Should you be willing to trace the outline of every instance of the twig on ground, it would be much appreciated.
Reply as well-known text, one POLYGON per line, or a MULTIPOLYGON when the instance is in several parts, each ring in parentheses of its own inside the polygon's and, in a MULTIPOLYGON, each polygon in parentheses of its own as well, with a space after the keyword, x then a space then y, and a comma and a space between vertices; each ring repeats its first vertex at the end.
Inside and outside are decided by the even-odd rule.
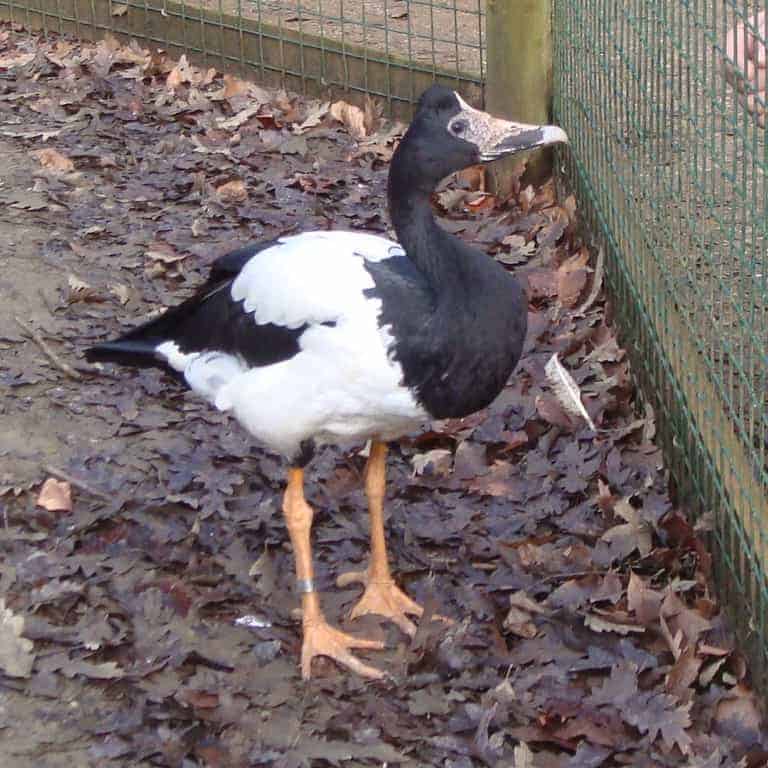
POLYGON ((28 325, 17 316, 14 316, 15 321, 20 328, 25 331, 38 346, 51 363, 59 370, 67 376, 76 380, 80 380, 83 378, 81 374, 57 355, 43 338, 38 331, 28 325))
POLYGON ((580 578, 592 575, 603 575, 607 572, 598 570, 593 569, 587 570, 555 574, 545 577, 541 580, 543 584, 550 581, 565 580, 576 578, 580 578))
POLYGON ((107 494, 94 488, 84 481, 77 478, 57 467, 45 464, 43 469, 47 474, 69 483, 70 485, 95 497, 103 499, 110 499, 111 497, 107 494))
POLYGON ((598 252, 593 281, 592 288, 589 295, 579 308, 574 310, 574 316, 584 316, 588 310, 592 307, 598 296, 602 287, 604 272, 604 251, 601 247, 598 252))

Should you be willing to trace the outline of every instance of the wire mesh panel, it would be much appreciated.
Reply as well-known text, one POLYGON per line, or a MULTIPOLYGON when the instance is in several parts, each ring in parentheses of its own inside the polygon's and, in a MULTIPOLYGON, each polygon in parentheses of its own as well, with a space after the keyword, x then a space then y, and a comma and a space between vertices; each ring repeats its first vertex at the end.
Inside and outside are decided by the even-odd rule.
POLYGON ((365 93, 386 98, 391 112, 407 114, 421 91, 435 79, 451 84, 476 104, 482 103, 482 85, 484 77, 484 0, 179 0, 19 0, 0 0, 0 16, 31 28, 72 33, 81 38, 98 36, 106 32, 129 36, 225 68, 256 69, 262 83, 319 95, 335 89, 361 95, 365 93))
POLYGON ((609 276, 619 318, 635 356, 635 368, 655 402, 682 499, 690 508, 711 513, 716 575, 761 677, 768 668, 766 564, 768 560, 768 256, 768 145, 765 127, 766 4, 729 0, 580 0, 554 0, 555 116, 570 134, 573 149, 564 176, 578 194, 590 224, 610 256, 609 276))

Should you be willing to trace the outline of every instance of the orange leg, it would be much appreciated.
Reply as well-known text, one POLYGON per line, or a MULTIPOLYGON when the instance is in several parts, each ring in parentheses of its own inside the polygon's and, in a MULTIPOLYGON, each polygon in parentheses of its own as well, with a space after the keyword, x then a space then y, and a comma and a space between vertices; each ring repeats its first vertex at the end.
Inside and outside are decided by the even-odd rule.
POLYGON ((301 659, 302 678, 309 679, 311 672, 311 661, 316 656, 323 655, 332 658, 342 665, 363 676, 376 679, 384 677, 383 672, 362 662, 351 653, 349 649, 383 649, 383 643, 355 637, 342 632, 328 624, 321 610, 318 596, 314 588, 310 536, 313 517, 313 511, 304 498, 302 469, 291 468, 284 497, 283 510, 294 551, 297 580, 302 596, 303 641, 301 659))
POLYGON ((406 615, 422 616, 423 608, 398 588, 391 577, 386 548, 383 517, 383 508, 386 486, 386 465, 387 447, 385 443, 372 441, 370 453, 365 472, 365 488, 369 504, 371 553, 368 569, 364 571, 347 573, 338 577, 336 585, 343 587, 356 582, 362 582, 365 586, 364 594, 352 611, 350 617, 354 618, 369 613, 380 615, 388 618, 398 625, 407 635, 414 636, 417 627, 406 615))

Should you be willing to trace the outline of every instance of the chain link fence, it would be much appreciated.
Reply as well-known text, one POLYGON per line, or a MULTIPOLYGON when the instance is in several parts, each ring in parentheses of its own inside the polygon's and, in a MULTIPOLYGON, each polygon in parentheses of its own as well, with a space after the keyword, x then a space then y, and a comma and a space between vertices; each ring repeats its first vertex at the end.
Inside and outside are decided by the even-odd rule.
POLYGON ((765 684, 768 667, 766 560, 768 553, 768 315, 768 146, 765 129, 766 16, 763 3, 714 0, 583 0, 578 3, 554 1, 555 118, 570 134, 573 151, 565 159, 564 180, 577 194, 597 245, 609 254, 609 280, 617 315, 641 381, 655 408, 681 501, 704 515, 703 526, 711 529, 716 580, 755 666, 754 685, 765 684))
POLYGON ((201 0, 197 2, 158 0, 0 0, 0 16, 27 27, 72 34, 82 39, 94 39, 108 32, 189 56, 201 63, 256 73, 263 84, 321 96, 339 90, 362 98, 364 93, 385 99, 390 113, 407 116, 422 90, 436 79, 455 87, 474 103, 482 103, 485 74, 484 44, 485 34, 484 0, 201 0))

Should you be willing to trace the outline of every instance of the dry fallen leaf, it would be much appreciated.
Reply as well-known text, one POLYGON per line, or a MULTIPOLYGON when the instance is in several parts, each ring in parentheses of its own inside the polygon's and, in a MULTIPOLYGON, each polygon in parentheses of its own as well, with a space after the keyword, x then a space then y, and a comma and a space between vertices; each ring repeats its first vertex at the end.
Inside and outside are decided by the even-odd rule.
POLYGON ((74 44, 63 40, 58 40, 52 49, 52 50, 46 52, 46 58, 62 69, 70 63, 69 56, 74 47, 74 44))
POLYGON ((364 109, 364 123, 367 135, 375 133, 379 126, 383 115, 384 107, 383 102, 370 96, 369 94, 365 94, 364 109))
POLYGON ((758 743, 761 737, 761 732, 763 728, 763 720, 755 693, 743 684, 738 684, 716 705, 715 728, 719 735, 734 735, 747 743, 758 743))
POLYGON ((91 285, 73 274, 68 275, 68 285, 71 291, 74 293, 90 290, 91 285))
MULTIPOLYGON (((131 40, 128 45, 119 45, 114 53, 116 62, 135 65, 139 68, 133 71, 138 75, 146 70, 152 63, 152 55, 149 50, 140 46, 136 40, 131 40)), ((128 74, 124 71, 123 76, 128 74)))
POLYGON ((631 633, 642 633, 646 630, 644 627, 615 620, 594 614, 590 613, 585 616, 584 622, 587 627, 598 633, 611 632, 623 635, 627 635, 631 633))
POLYGON ((53 478, 48 478, 45 482, 42 487, 36 503, 38 506, 50 511, 70 512, 72 509, 72 501, 70 484, 64 481, 59 481, 53 478))
POLYGON ((360 108, 350 104, 346 101, 340 100, 332 104, 330 108, 330 113, 332 117, 345 125, 353 137, 358 138, 364 138, 367 134, 365 122, 365 114, 360 108))
POLYGON ((237 179, 226 183, 216 188, 216 193, 223 204, 235 204, 244 202, 248 197, 248 193, 244 181, 237 179))
POLYGON ((573 311, 574 316, 583 316, 593 305, 597 299, 602 288, 604 273, 604 266, 605 262, 604 249, 600 248, 597 253, 597 257, 591 289, 589 294, 582 304, 573 311))
POLYGON ((641 513, 632 506, 627 498, 616 501, 613 512, 627 522, 609 528, 601 537, 601 541, 608 543, 610 556, 615 560, 621 560, 636 550, 643 556, 647 556, 652 550, 652 532, 648 523, 642 518, 641 513))
POLYGON ((16 67, 23 66, 31 62, 35 57, 36 53, 17 53, 15 54, 0 57, 0 69, 10 69, 16 67))
POLYGON ((186 82, 191 82, 193 75, 193 69, 189 64, 186 55, 182 54, 177 64, 171 70, 168 74, 166 81, 167 87, 173 90, 177 89, 180 85, 186 82))
POLYGON ((534 241, 526 242, 526 238, 521 235, 513 234, 507 236, 502 240, 502 244, 509 247, 511 252, 524 257, 532 255, 536 249, 536 244, 534 241))
POLYGON ((413 477, 422 475, 447 477, 451 474, 453 463, 453 455, 451 451, 447 449, 434 449, 421 454, 415 454, 411 460, 413 467, 413 477))
POLYGON ((521 589, 509 595, 510 605, 535 614, 544 615, 550 615, 551 611, 547 608, 537 601, 531 598, 521 589))
POLYGON ((106 680, 120 678, 125 674, 121 667, 115 661, 110 661, 99 663, 92 663, 80 660, 71 662, 62 671, 66 676, 71 678, 77 675, 82 675, 89 678, 106 680))
POLYGON ((536 768, 535 755, 525 742, 522 741, 514 747, 513 754, 514 759, 513 768, 536 768))
POLYGON ((580 253, 564 261, 557 271, 557 290, 558 298, 562 306, 569 308, 575 306, 587 282, 589 254, 586 249, 582 249, 580 253))
POLYGON ((234 97, 244 95, 249 92, 250 84, 248 82, 230 74, 224 74, 223 78, 224 82, 223 98, 230 99, 234 97))
POLYGON ((605 483, 599 476, 597 480, 598 490, 598 495, 596 500, 598 505, 603 512, 611 512, 616 501, 616 497, 612 493, 609 484, 605 483))
POLYGON ((577 203, 574 195, 569 195, 563 202, 561 206, 562 210, 565 211, 569 224, 573 224, 576 220, 577 203))
MULTIPOLYGON (((538 299, 549 298, 553 297, 557 295, 557 280, 556 273, 550 269, 535 269, 529 271, 526 275, 529 299, 534 301, 538 299)), ((528 248, 525 253, 533 253, 532 249, 528 248)))
POLYGON ((325 116, 329 112, 330 102, 315 102, 310 107, 301 123, 293 127, 293 132, 297 134, 301 134, 320 124, 325 116))
POLYGON ((35 658, 32 641, 22 636, 24 628, 24 617, 13 614, 11 610, 6 608, 5 599, 0 597, 0 669, 5 674, 12 677, 29 677, 32 669, 35 658))
POLYGON ((531 639, 535 637, 538 631, 536 626, 531 620, 532 618, 530 614, 524 610, 520 609, 515 606, 511 606, 504 620, 503 625, 505 629, 518 636, 531 639))
POLYGON ((520 590, 510 595, 510 607, 507 615, 503 623, 504 628, 521 637, 534 638, 539 631, 532 620, 532 614, 549 615, 550 611, 536 601, 526 595, 524 591, 520 590))
POLYGON ((36 150, 30 153, 37 158, 43 168, 59 173, 72 172, 74 169, 74 162, 56 150, 51 148, 36 150))
POLYGON ((535 189, 530 185, 529 185, 520 191, 519 200, 523 213, 527 214, 535 197, 535 189))
POLYGON ((170 244, 159 241, 150 244, 146 252, 146 256, 153 261, 169 264, 183 260, 186 256, 177 252, 170 244))
POLYGON ((486 210, 489 211, 494 209, 497 203, 497 199, 495 196, 485 192, 481 192, 476 192, 468 193, 465 203, 467 208, 472 211, 477 212, 486 210))
POLYGON ((440 205, 446 212, 459 209, 467 197, 469 193, 466 189, 447 189, 437 193, 437 198, 440 205))
POLYGON ((459 182, 470 191, 477 191, 486 192, 486 170, 484 166, 480 165, 475 165, 459 171, 456 175, 459 182))
POLYGON ((649 588, 644 580, 633 571, 630 575, 627 596, 628 609, 633 612, 640 623, 646 626, 656 622, 659 618, 661 605, 665 596, 662 592, 649 588))
POLYGON ((654 694, 650 693, 643 693, 635 698, 625 709, 624 719, 643 733, 647 733, 650 741, 654 741, 661 735, 666 746, 670 750, 677 746, 683 754, 688 754, 690 750, 691 740, 686 730, 691 726, 690 712, 691 704, 678 705, 677 701, 671 696, 665 693, 654 694))
POLYGON ((234 130, 240 127, 253 117, 259 113, 262 107, 261 103, 256 103, 248 106, 229 118, 221 118, 217 120, 217 127, 227 130, 234 130))
POLYGON ((694 644, 698 642, 701 635, 712 627, 712 623, 699 611, 688 607, 673 591, 668 590, 661 608, 661 615, 669 627, 669 631, 675 636, 679 635, 690 644, 694 644))
POLYGON ((116 297, 121 305, 126 305, 130 297, 130 289, 122 283, 116 283, 109 286, 110 293, 116 297))
POLYGON ((697 655, 695 646, 690 644, 678 658, 668 674, 665 683, 667 691, 681 701, 690 701, 694 695, 692 687, 696 682, 704 659, 697 655))

